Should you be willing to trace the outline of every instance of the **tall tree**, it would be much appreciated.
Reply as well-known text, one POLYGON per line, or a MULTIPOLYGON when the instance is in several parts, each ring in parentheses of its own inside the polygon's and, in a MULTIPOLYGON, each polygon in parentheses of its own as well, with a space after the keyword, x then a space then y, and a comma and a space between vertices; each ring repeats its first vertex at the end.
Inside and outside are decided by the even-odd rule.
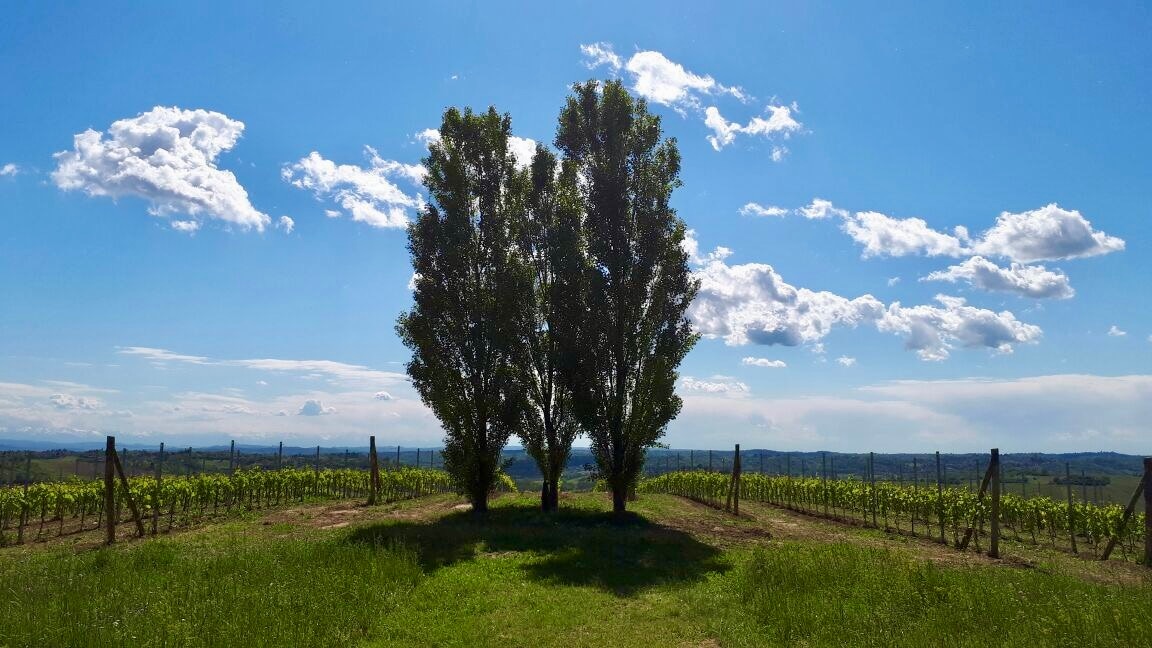
POLYGON ((528 403, 517 367, 523 364, 524 300, 531 295, 531 273, 514 245, 515 228, 522 206, 513 157, 508 148, 511 119, 492 108, 482 114, 450 108, 443 115, 439 142, 432 144, 424 161, 430 200, 408 231, 408 245, 415 273, 413 309, 399 318, 396 332, 413 353, 406 370, 425 404, 435 413, 445 430, 444 464, 477 512, 486 512, 489 493, 496 483, 501 452, 511 434, 522 428, 528 403))
POLYGON ((568 251, 560 239, 565 233, 562 224, 579 216, 580 202, 571 168, 558 177, 556 156, 538 145, 531 165, 522 172, 523 216, 517 238, 518 248, 533 272, 533 288, 525 335, 527 363, 522 366, 527 393, 533 406, 521 436, 527 453, 535 460, 542 474, 541 505, 543 511, 557 510, 559 482, 570 455, 573 442, 579 431, 579 425, 573 414, 572 394, 559 375, 561 365, 560 346, 556 337, 557 320, 563 313, 556 275, 560 261, 557 256, 568 251))
POLYGON ((679 182, 680 157, 674 139, 662 139, 659 117, 649 113, 643 100, 633 99, 618 80, 600 84, 595 81, 576 85, 560 116, 556 145, 563 155, 564 172, 577 179, 583 209, 578 219, 565 221, 566 234, 560 237, 568 247, 557 291, 566 298, 556 338, 563 343, 564 375, 572 390, 576 416, 591 439, 591 446, 600 471, 612 491, 615 512, 625 511, 627 495, 641 474, 647 448, 654 446, 683 404, 674 391, 678 366, 697 339, 684 315, 699 286, 687 268, 687 255, 681 246, 686 228, 668 202, 679 182))

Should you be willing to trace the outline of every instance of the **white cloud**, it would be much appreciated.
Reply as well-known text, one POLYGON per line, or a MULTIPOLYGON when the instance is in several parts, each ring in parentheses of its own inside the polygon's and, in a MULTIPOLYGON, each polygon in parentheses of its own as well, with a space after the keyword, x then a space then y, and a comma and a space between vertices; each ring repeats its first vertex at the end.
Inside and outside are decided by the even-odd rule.
POLYGON ((924 220, 917 218, 898 219, 876 212, 859 212, 845 218, 842 228, 853 240, 864 246, 862 257, 885 256, 895 257, 921 254, 929 256, 960 256, 967 252, 964 239, 966 232, 959 230, 956 237, 931 229, 924 220))
MULTIPOLYGON (((795 107, 768 105, 765 110, 768 114, 767 118, 755 116, 745 125, 726 120, 716 107, 709 106, 705 111, 705 125, 714 133, 707 138, 714 150, 719 151, 725 146, 732 143, 739 134, 768 137, 779 135, 785 138, 802 129, 802 125, 791 116, 795 107)), ((778 148, 773 151, 773 161, 781 161, 787 150, 778 148)))
POLYGON ((201 226, 200 221, 190 220, 185 221, 181 220, 170 221, 170 226, 177 231, 190 234, 199 230, 201 226))
POLYGON ((333 414, 337 411, 332 407, 324 407, 320 400, 309 399, 302 404, 296 414, 303 416, 316 416, 333 414))
POLYGON ((314 374, 336 381, 365 386, 402 384, 408 381, 407 375, 400 373, 374 370, 367 367, 327 360, 298 360, 265 358, 257 359, 226 360, 179 354, 167 350, 147 347, 123 347, 116 349, 119 354, 141 357, 157 364, 163 365, 172 362, 200 365, 210 365, 247 368, 252 370, 289 373, 314 374))
POLYGON ((857 361, 856 358, 847 356, 841 356, 836 359, 836 362, 845 367, 851 367, 855 365, 857 361))
POLYGON ((535 154, 537 142, 533 139, 509 136, 509 148, 515 159, 518 166, 522 168, 526 167, 530 165, 535 154))
POLYGON ((824 291, 815 291, 788 285, 771 265, 757 263, 726 265, 724 257, 714 254, 704 258, 696 257, 705 264, 694 273, 701 283, 699 291, 687 314, 699 333, 710 338, 722 337, 728 345, 757 344, 793 346, 818 342, 828 334, 834 326, 853 326, 878 318, 884 310, 883 304, 870 295, 849 299, 824 291))
POLYGON ((88 397, 68 395, 69 394, 54 394, 49 397, 49 402, 56 408, 62 410, 70 410, 74 409, 85 410, 93 410, 101 408, 102 404, 99 400, 88 397))
POLYGON ((691 392, 718 393, 746 393, 751 391, 746 384, 731 377, 717 375, 705 380, 696 379, 690 376, 686 376, 681 379, 680 385, 683 390, 691 392))
POLYGON ((385 391, 380 391, 375 393, 373 397, 377 400, 388 401, 395 399, 389 392, 385 391))
POLYGON ((890 287, 894 286, 900 283, 901 279, 898 275, 897 277, 892 277, 887 280, 887 285, 890 287))
MULTIPOLYGON (((420 195, 412 196, 401 190, 393 180, 400 179, 416 186, 421 183, 426 171, 421 165, 406 164, 381 158, 372 147, 364 147, 369 166, 364 167, 348 164, 336 164, 314 151, 297 162, 282 169, 282 178, 298 188, 310 191, 320 200, 333 200, 350 215, 354 221, 363 222, 377 228, 402 228, 408 223, 408 210, 418 208, 422 202, 420 195)), ((332 210, 325 210, 326 215, 332 217, 332 210)))
POLYGON ((1030 266, 1013 263, 1007 268, 1003 268, 980 256, 974 256, 960 264, 951 266, 947 270, 932 272, 920 281, 946 281, 955 283, 962 280, 981 290, 1013 293, 1024 297, 1064 299, 1073 297, 1075 293, 1066 274, 1058 270, 1049 270, 1043 266, 1030 266))
POLYGON ((698 109, 701 95, 721 95, 726 94, 742 100, 747 97, 739 88, 724 86, 708 75, 697 75, 687 70, 681 65, 670 60, 661 53, 654 51, 641 51, 633 55, 625 65, 625 69, 632 75, 634 92, 651 102, 671 107, 683 113, 686 108, 698 109))
POLYGON ((1054 203, 1041 208, 1016 214, 1004 212, 998 217, 994 226, 985 232, 974 248, 977 253, 1005 257, 1016 261, 1025 262, 1079 258, 1106 254, 1125 249, 1125 242, 1121 239, 1093 230, 1091 223, 1075 210, 1064 210, 1054 203))
POLYGON ((53 181, 62 190, 81 190, 91 196, 105 196, 115 199, 127 196, 140 197, 150 203, 149 212, 154 215, 186 214, 197 220, 210 217, 245 229, 254 228, 261 232, 271 219, 253 207, 246 192, 232 172, 218 168, 217 161, 220 154, 233 148, 244 130, 244 123, 217 112, 158 106, 135 117, 115 121, 105 133, 90 129, 74 136, 74 149, 54 154, 59 166, 52 174, 53 181))
POLYGON ((440 132, 436 129, 432 128, 428 128, 421 131, 414 136, 415 140, 427 146, 428 146, 434 143, 439 143, 441 139, 440 132))
POLYGON ((921 359, 931 361, 945 360, 956 343, 966 348, 989 348, 1001 353, 1012 353, 1014 344, 1038 342, 1042 334, 1040 327, 1021 322, 1009 311, 996 312, 966 305, 965 299, 937 294, 936 299, 940 306, 923 305, 904 307, 898 302, 891 304, 877 323, 878 330, 906 335, 905 348, 916 351, 921 359))
POLYGON ((1122 337, 1127 335, 1126 331, 1122 330, 1115 325, 1112 325, 1108 331, 1106 335, 1113 337, 1122 337))
POLYGON ((797 210, 803 216, 808 219, 824 219, 833 216, 844 218, 848 216, 848 210, 835 207, 831 201, 820 198, 814 198, 810 204, 797 210))
POLYGON ((741 361, 743 365, 770 368, 786 368, 787 364, 781 360, 774 360, 765 358, 751 357, 744 357, 741 361))
POLYGON ((780 217, 789 213, 789 210, 776 206, 763 206, 754 202, 749 202, 739 209, 740 215, 749 216, 780 217))
POLYGON ((290 234, 294 231, 295 223, 294 219, 286 215, 282 215, 278 220, 277 227, 285 231, 285 233, 290 234))
POLYGON ((6 163, 0 167, 0 177, 11 176, 15 176, 21 172, 21 168, 14 163, 6 163))
POLYGON ((781 162, 790 150, 785 146, 777 145, 772 147, 771 156, 772 161, 777 162, 781 162))
POLYGON ((580 45, 580 49, 585 57, 585 64, 588 69, 594 69, 602 65, 606 65, 612 70, 613 74, 618 73, 623 64, 621 57, 615 53, 611 44, 603 42, 587 44, 580 45))

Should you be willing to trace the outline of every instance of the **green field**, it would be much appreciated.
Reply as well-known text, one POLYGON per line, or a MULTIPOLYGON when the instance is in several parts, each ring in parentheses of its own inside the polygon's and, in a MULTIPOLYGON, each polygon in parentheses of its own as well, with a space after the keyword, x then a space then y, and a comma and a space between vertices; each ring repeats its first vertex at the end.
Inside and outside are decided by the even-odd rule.
POLYGON ((545 646, 939 645, 1120 646, 1152 645, 1152 581, 1146 568, 1117 561, 1104 564, 1009 544, 1003 562, 877 531, 852 528, 749 502, 741 519, 670 495, 643 495, 623 521, 610 517, 605 496, 585 493, 566 497, 557 516, 537 513, 534 495, 500 495, 486 521, 478 521, 450 495, 369 508, 354 502, 304 505, 246 516, 159 538, 100 547, 98 532, 0 550, 0 646, 309 646, 340 645, 545 646))

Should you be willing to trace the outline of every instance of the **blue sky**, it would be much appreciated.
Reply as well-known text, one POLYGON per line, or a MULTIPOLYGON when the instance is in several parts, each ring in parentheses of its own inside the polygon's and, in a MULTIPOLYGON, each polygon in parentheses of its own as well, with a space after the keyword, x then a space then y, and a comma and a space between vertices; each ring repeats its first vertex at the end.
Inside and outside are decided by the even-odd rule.
POLYGON ((396 444, 435 446, 442 433, 402 375, 407 353, 392 331, 396 317, 411 302, 404 229, 421 200, 420 159, 445 106, 489 106, 510 112, 517 137, 548 143, 571 82, 616 77, 648 102, 682 150, 684 183, 673 202, 690 229, 702 291, 690 314, 704 337, 682 365, 683 412, 665 439, 674 446, 852 450, 1152 451, 1152 310, 1149 305, 1152 181, 1152 9, 1141 3, 1108 3, 1107 7, 1020 3, 891 3, 881 9, 823 3, 673 4, 616 3, 512 4, 290 3, 277 10, 207 2, 176 10, 136 3, 78 7, 33 2, 11 9, 0 27, 0 72, 6 99, 0 108, 0 438, 89 439, 111 432, 126 440, 210 444, 226 439, 360 445, 369 433, 396 444))

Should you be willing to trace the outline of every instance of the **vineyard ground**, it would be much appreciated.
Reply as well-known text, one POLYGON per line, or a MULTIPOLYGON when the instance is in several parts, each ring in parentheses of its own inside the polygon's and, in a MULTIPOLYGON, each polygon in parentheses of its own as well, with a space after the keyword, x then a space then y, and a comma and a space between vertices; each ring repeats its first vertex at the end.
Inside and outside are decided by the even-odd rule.
POLYGON ((995 561, 898 534, 839 524, 756 503, 745 503, 739 518, 675 496, 643 495, 623 522, 610 519, 606 495, 566 494, 558 516, 537 513, 534 494, 498 496, 485 524, 478 523, 456 497, 439 496, 369 508, 354 502, 293 505, 204 524, 157 538, 97 549, 98 537, 87 533, 0 550, 0 646, 171 645, 715 646, 768 645, 1152 645, 1152 624, 1147 615, 1152 583, 1145 568, 1117 561, 1104 564, 1010 542, 1004 561, 995 561))

